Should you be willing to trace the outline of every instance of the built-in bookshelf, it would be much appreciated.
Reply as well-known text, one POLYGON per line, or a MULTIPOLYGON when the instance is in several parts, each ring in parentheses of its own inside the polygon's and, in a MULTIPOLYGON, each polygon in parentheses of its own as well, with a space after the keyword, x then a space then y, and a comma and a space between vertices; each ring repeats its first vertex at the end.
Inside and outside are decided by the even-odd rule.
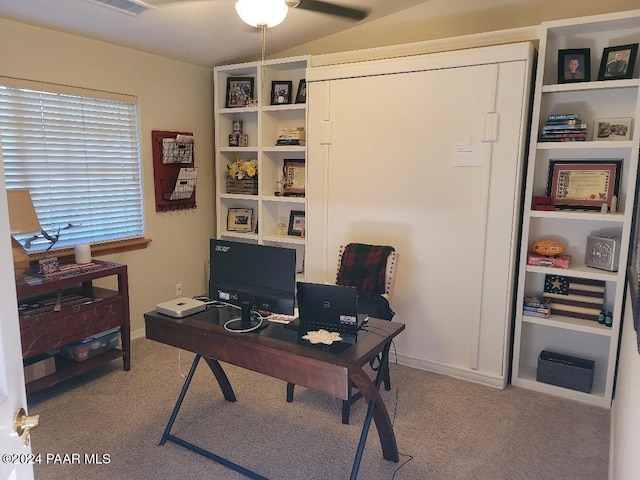
POLYGON ((512 384, 607 408, 611 405, 624 300, 627 261, 629 257, 638 165, 638 135, 637 121, 640 115, 638 68, 630 78, 598 80, 603 53, 612 47, 640 41, 640 18, 638 11, 542 23, 525 194, 515 325, 512 377, 512 384), (569 163, 576 161, 590 165, 616 163, 619 180, 616 200, 601 209, 585 210, 581 208, 543 209, 535 206, 534 197, 548 197, 554 162, 569 163), (611 325, 554 313, 553 303, 549 317, 523 314, 523 300, 529 296, 544 296, 544 284, 549 275, 559 275, 571 282, 594 280, 605 286, 603 310, 611 313, 611 325), (589 393, 537 381, 538 358, 543 349, 594 361, 592 389, 589 393), (542 129, 550 115, 577 114, 587 126, 586 138, 581 141, 541 141, 542 129), (615 247, 620 254, 616 271, 589 266, 584 257, 588 254, 587 239, 591 234, 602 234, 615 238, 615 247), (527 254, 534 243, 543 239, 551 239, 563 245, 571 259, 569 269, 527 264, 527 254), (589 80, 565 83, 560 77, 559 51, 587 48, 590 56, 589 80), (599 119, 631 119, 628 137, 618 140, 600 137, 597 124, 599 119))
POLYGON ((309 59, 305 56, 246 63, 215 67, 214 72, 215 150, 217 238, 250 242, 296 249, 299 276, 304 276, 304 263, 306 231, 303 227, 306 209, 306 197, 296 187, 296 194, 287 194, 287 182, 285 178, 285 164, 297 166, 296 174, 297 182, 307 169, 302 170, 307 158, 307 150, 304 140, 298 145, 276 145, 281 132, 302 128, 306 131, 307 114, 305 75, 309 59), (236 161, 245 162, 253 160, 257 169, 257 175, 243 185, 228 186, 227 171, 236 161), (230 90, 241 85, 242 95, 238 106, 236 100, 230 102, 230 90), (305 102, 295 100, 299 93, 305 93, 305 102), (285 84, 287 92, 279 92, 273 89, 285 84), (242 134, 243 138, 229 137, 234 134, 242 134))

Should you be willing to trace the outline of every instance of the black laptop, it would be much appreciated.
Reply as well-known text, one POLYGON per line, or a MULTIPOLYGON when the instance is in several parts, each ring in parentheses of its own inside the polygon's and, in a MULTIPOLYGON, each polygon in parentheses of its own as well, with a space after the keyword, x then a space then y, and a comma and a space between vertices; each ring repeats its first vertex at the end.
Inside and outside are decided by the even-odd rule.
POLYGON ((323 329, 327 331, 339 333, 343 343, 354 344, 357 340, 357 335, 366 315, 358 315, 357 289, 354 287, 304 282, 297 282, 297 296, 299 315, 299 339, 308 332, 323 329))

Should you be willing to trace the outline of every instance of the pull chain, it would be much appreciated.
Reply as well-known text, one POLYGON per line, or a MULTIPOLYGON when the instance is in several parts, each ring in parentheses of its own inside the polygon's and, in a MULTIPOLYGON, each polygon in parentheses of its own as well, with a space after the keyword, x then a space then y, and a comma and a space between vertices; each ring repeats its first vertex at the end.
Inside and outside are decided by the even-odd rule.
POLYGON ((267 24, 259 24, 261 35, 261 86, 264 87, 265 72, 266 70, 265 64, 266 46, 266 32, 267 24))

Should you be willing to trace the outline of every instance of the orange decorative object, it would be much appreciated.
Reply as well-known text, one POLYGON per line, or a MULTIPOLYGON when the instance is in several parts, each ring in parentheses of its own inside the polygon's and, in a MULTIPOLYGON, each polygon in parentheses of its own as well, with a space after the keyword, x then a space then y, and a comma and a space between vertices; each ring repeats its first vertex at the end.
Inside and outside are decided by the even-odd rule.
POLYGON ((565 250, 564 246, 558 242, 553 240, 539 240, 533 244, 532 251, 537 254, 552 257, 562 254, 565 250))

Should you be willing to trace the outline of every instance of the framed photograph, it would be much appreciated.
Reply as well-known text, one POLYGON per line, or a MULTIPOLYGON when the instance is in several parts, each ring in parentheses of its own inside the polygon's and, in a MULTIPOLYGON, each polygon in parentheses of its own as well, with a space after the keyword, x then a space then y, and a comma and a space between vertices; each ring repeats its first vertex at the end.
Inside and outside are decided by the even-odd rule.
POLYGON ((284 179, 283 190, 283 196, 304 196, 305 194, 306 177, 305 172, 305 161, 297 159, 293 160, 284 159, 283 176, 284 179))
POLYGON ((631 136, 631 118, 605 118, 601 119, 596 119, 595 124, 595 131, 594 140, 601 141, 619 141, 630 140, 631 136))
POLYGON ((298 85, 297 93, 296 96, 295 103, 306 103, 306 79, 301 79, 298 85))
POLYGON ((272 81, 271 101, 271 105, 288 104, 292 103, 292 81, 272 81))
POLYGON ((598 80, 628 79, 632 78, 638 47, 637 43, 612 47, 608 47, 604 49, 598 76, 598 80))
POLYGON ((613 195, 618 196, 618 192, 622 166, 622 160, 550 160, 547 190, 547 196, 551 197, 552 204, 557 208, 599 210, 604 202, 610 207, 613 195))
POLYGON ((566 49, 558 51, 558 83, 562 83, 583 82, 590 81, 590 48, 584 48, 582 49, 566 49))
POLYGON ((305 211, 291 211, 290 216, 288 230, 288 235, 299 236, 303 237, 305 232, 305 211))
POLYGON ((227 216, 227 231, 246 232, 252 232, 252 225, 253 209, 239 208, 229 208, 227 216))
POLYGON ((254 81, 253 77, 227 77, 226 100, 226 108, 234 108, 247 107, 251 105, 254 97, 254 81))

